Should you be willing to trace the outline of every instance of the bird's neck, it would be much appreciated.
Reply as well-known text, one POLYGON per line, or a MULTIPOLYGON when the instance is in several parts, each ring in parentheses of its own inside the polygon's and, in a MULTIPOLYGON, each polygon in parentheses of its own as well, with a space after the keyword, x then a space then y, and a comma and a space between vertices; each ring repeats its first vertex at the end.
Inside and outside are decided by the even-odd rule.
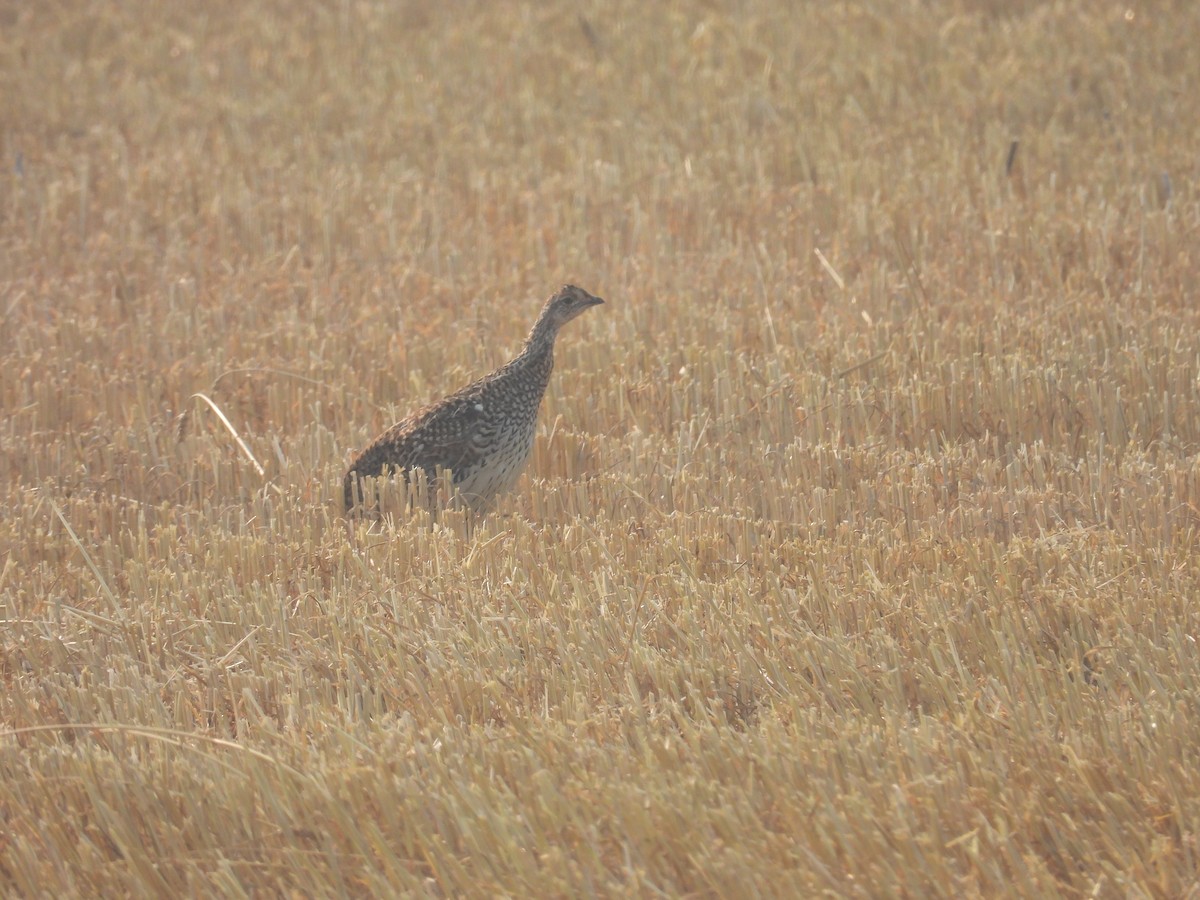
POLYGON ((541 329, 542 322, 539 322, 530 333, 521 352, 504 368, 522 370, 526 372, 538 372, 543 380, 548 379, 554 363, 553 352, 557 329, 541 329))
POLYGON ((542 346, 547 348, 546 352, 552 352, 555 339, 559 329, 559 324, 544 312, 537 320, 526 339, 524 352, 528 352, 542 346))
POLYGON ((558 332, 558 324, 546 316, 542 316, 537 321, 529 333, 520 356, 524 357, 539 358, 543 356, 552 358, 555 340, 558 332))

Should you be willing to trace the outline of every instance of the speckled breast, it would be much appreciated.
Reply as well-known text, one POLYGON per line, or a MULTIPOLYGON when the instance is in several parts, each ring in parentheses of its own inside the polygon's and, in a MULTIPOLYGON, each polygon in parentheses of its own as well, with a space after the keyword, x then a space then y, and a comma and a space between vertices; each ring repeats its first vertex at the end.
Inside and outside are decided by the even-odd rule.
POLYGON ((498 433, 495 449, 487 455, 486 459, 456 480, 456 487, 460 495, 469 506, 479 511, 490 504, 496 496, 507 491, 513 487, 525 468, 532 453, 536 424, 536 416, 520 423, 514 423, 498 433))

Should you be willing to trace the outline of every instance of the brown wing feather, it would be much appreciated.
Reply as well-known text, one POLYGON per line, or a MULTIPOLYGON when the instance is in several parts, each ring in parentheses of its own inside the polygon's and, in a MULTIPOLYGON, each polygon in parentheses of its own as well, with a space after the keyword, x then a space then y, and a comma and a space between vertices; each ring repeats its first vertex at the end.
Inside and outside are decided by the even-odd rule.
POLYGON ((405 472, 422 469, 431 480, 439 467, 452 470, 456 482, 481 461, 489 441, 487 425, 481 409, 482 385, 473 385, 403 419, 383 433, 355 458, 344 480, 345 501, 348 509, 354 504, 354 483, 368 476, 379 476, 389 472, 405 472))

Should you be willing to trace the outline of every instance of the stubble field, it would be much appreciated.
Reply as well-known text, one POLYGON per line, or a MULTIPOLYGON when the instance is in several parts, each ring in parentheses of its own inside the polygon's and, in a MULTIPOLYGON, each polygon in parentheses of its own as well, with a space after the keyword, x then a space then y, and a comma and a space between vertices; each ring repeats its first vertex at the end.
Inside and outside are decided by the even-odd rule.
POLYGON ((788 3, 244 2, 0 4, 0 894, 7 896, 719 895, 1195 897, 1200 876, 1200 597, 1199 60, 1200 7, 1190 3, 788 3), (569 280, 609 301, 564 329, 528 475, 492 516, 345 521, 339 482, 352 453, 393 420, 503 363, 519 346, 544 297, 569 280))

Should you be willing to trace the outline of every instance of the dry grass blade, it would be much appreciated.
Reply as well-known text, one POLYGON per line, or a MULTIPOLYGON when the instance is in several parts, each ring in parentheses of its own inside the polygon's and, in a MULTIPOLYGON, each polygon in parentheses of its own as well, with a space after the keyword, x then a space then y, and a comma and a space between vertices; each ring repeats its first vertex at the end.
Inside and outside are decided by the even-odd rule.
POLYGON ((110 609, 123 626, 128 623, 127 616, 118 599, 72 526, 53 499, 48 499, 50 506, 81 555, 95 579, 108 603, 110 609))
MULTIPOLYGON (((215 414, 233 438, 243 454, 252 464, 259 475, 265 477, 265 469, 258 461, 250 449, 224 413, 216 403, 204 393, 196 392, 187 399, 198 399, 204 402, 215 414)), ((185 430, 187 412, 180 418, 179 433, 181 438, 185 430)))
POLYGON ((1013 140, 1010 144, 1005 161, 1005 175, 1010 176, 1012 175, 1019 147, 1019 141, 1013 140))
MULTIPOLYGON (((182 749, 192 749, 189 743, 196 742, 233 751, 265 763, 302 781, 311 782, 311 777, 298 769, 262 751, 231 741, 193 732, 139 725, 97 722, 93 723, 62 723, 23 727, 0 731, 0 740, 42 733, 59 733, 75 731, 99 734, 110 733, 143 737, 163 742, 182 749)), ((215 757, 211 757, 219 763, 230 768, 236 768, 215 757)))

